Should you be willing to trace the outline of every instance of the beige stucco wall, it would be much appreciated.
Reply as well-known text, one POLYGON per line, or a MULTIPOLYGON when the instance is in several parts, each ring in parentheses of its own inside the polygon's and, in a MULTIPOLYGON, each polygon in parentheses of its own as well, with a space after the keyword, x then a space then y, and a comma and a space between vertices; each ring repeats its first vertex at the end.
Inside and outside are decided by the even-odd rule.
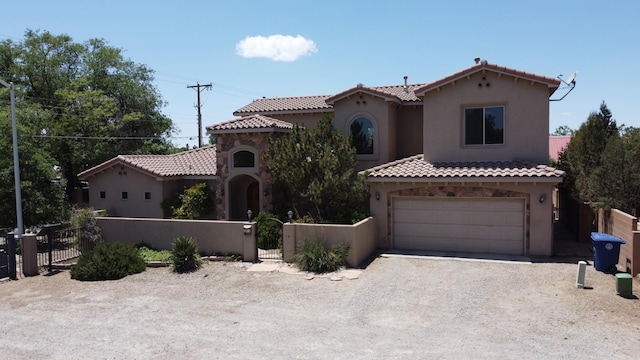
POLYGON ((359 93, 339 100, 334 105, 334 124, 335 128, 343 132, 346 136, 350 136, 350 126, 352 121, 356 118, 361 116, 366 117, 372 121, 375 127, 374 142, 374 155, 358 155, 358 171, 379 165, 395 159, 396 132, 393 126, 396 122, 396 103, 390 103, 379 97, 364 93, 359 93))
POLYGON ((350 245, 346 261, 349 266, 354 267, 359 266, 372 255, 376 249, 375 222, 373 218, 369 217, 353 225, 321 224, 285 223, 283 229, 283 257, 284 261, 291 262, 296 251, 300 249, 305 239, 314 236, 332 246, 339 245, 345 243, 350 245))
POLYGON ((171 250, 171 246, 175 239, 180 236, 192 237, 198 242, 200 250, 206 254, 242 254, 245 261, 257 261, 257 243, 255 238, 256 224, 252 223, 225 221, 201 220, 180 220, 98 217, 97 222, 102 231, 102 236, 106 242, 120 242, 132 244, 146 243, 157 249, 171 250), (252 232, 248 235, 244 233, 244 226, 249 226, 252 232))
POLYGON ((283 114, 262 114, 267 116, 294 124, 302 126, 306 128, 311 128, 315 127, 319 120, 326 114, 330 114, 333 112, 331 111, 325 113, 305 113, 283 114))
POLYGON ((525 200, 525 210, 528 220, 525 224, 525 246, 527 250, 526 255, 534 255, 547 256, 552 254, 553 246, 553 228, 552 224, 553 206, 551 199, 556 183, 453 183, 396 183, 392 184, 370 183, 371 198, 370 203, 371 214, 376 222, 377 247, 382 248, 393 248, 392 230, 393 218, 392 207, 394 198, 400 195, 390 193, 402 190, 412 190, 403 192, 402 196, 421 196, 426 198, 426 194, 433 190, 425 191, 425 188, 445 187, 444 191, 434 191, 441 193, 448 193, 457 197, 466 198, 470 197, 497 196, 494 191, 477 191, 481 188, 494 189, 522 193, 525 200), (539 201, 541 195, 545 195, 545 202, 539 201), (380 199, 376 201, 376 193, 380 193, 380 199))
POLYGON ((94 176, 87 178, 89 185, 89 205, 95 209, 103 209, 107 211, 110 216, 135 217, 153 217, 162 218, 163 214, 162 209, 160 205, 163 199, 163 184, 155 178, 142 173, 125 165, 118 165, 107 169, 98 176, 94 176), (151 192, 151 200, 144 200, 145 192, 151 192), (125 190, 128 194, 128 199, 122 200, 122 194, 125 190), (103 199, 99 198, 101 190, 105 192, 106 197, 103 199))
POLYGON ((397 111, 396 130, 396 158, 403 158, 419 154, 423 152, 423 107, 420 105, 409 105, 400 107, 397 111))
POLYGON ((426 161, 467 161, 508 160, 520 159, 542 164, 548 163, 549 99, 549 86, 520 79, 516 81, 513 77, 489 72, 480 72, 456 81, 454 85, 447 85, 438 90, 429 91, 423 98, 424 108, 424 153, 426 161), (477 106, 505 106, 505 137, 503 145, 483 145, 464 146, 464 108, 477 106))

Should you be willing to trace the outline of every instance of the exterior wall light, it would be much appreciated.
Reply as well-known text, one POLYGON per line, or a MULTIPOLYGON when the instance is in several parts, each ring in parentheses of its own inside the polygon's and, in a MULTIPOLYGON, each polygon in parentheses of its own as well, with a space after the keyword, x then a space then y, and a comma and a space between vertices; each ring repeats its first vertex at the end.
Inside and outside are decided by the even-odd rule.
POLYGON ((542 203, 546 200, 546 194, 541 194, 539 198, 539 202, 542 203))
POLYGON ((287 213, 289 220, 290 223, 294 222, 292 221, 293 215, 293 211, 291 210, 290 209, 287 213))
POLYGON ((380 192, 376 192, 375 195, 376 200, 380 200, 380 196, 381 196, 380 192))
POLYGON ((247 212, 248 220, 251 221, 252 219, 252 214, 253 214, 252 210, 248 209, 250 210, 247 210, 247 212))

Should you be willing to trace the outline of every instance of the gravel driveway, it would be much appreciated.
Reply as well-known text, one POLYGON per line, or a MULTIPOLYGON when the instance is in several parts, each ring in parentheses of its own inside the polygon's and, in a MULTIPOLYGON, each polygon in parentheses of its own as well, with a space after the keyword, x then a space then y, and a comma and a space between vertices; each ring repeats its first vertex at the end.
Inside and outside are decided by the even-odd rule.
POLYGON ((376 258, 355 280, 332 281, 324 276, 308 280, 306 275, 293 275, 280 272, 249 272, 245 263, 209 263, 195 273, 175 275, 166 268, 149 268, 145 272, 114 282, 80 282, 71 280, 67 270, 51 276, 39 276, 0 284, 0 325, 0 357, 6 359, 227 359, 232 358, 343 359, 458 359, 462 358, 637 359, 640 355, 640 303, 637 299, 625 299, 615 294, 615 278, 587 267, 587 289, 575 289, 576 265, 572 263, 543 263, 479 261, 392 256, 376 258))

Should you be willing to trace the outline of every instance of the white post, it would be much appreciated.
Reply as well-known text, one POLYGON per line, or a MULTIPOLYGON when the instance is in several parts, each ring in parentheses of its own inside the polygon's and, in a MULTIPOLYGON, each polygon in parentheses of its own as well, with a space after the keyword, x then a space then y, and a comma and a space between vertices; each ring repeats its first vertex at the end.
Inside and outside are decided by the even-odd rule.
POLYGON ((576 283, 576 287, 579 288, 584 288, 585 284, 586 265, 586 261, 579 261, 578 264, 578 269, 576 283))
POLYGON ((0 84, 10 89, 11 108, 12 126, 13 147, 14 169, 15 190, 16 206, 16 212, 18 231, 17 236, 17 240, 21 239, 24 233, 24 228, 23 224, 22 211, 21 186, 19 164, 18 147, 17 130, 16 121, 15 102, 14 83, 8 83, 0 79, 0 84))

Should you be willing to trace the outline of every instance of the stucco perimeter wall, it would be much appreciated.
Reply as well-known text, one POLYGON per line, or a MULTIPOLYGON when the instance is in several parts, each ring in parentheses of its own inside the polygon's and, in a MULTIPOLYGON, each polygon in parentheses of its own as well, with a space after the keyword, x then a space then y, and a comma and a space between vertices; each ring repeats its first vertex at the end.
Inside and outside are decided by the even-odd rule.
POLYGON ((150 219, 98 217, 97 222, 102 231, 103 238, 107 242, 120 242, 134 244, 144 242, 156 249, 171 250, 171 246, 175 239, 180 236, 192 237, 197 240, 201 252, 208 254, 242 254, 245 261, 257 261, 257 243, 255 239, 256 223, 230 221, 198 220, 150 219), (244 235, 244 226, 250 227, 250 234, 244 235))
POLYGON ((605 227, 605 232, 623 239, 626 243, 621 245, 618 263, 618 268, 630 273, 633 277, 640 273, 640 232, 637 228, 638 218, 616 209, 612 209, 609 214, 605 227))
POLYGON ((393 204, 395 198, 418 197, 428 198, 432 197, 485 198, 505 197, 520 198, 525 201, 525 235, 526 249, 525 256, 548 256, 552 254, 553 248, 553 227, 552 218, 553 214, 552 193, 555 187, 554 183, 434 183, 376 183, 370 182, 370 211, 376 222, 376 234, 378 248, 387 249, 393 248, 393 204), (540 197, 544 195, 544 201, 540 202, 540 197), (375 199, 377 193, 380 200, 375 199))
POLYGON ((350 245, 346 262, 351 267, 357 267, 370 257, 376 249, 375 222, 373 218, 369 217, 353 225, 321 224, 285 223, 283 233, 283 257, 285 262, 292 262, 295 252, 301 248, 304 240, 314 236, 330 245, 339 245, 345 243, 350 245))

